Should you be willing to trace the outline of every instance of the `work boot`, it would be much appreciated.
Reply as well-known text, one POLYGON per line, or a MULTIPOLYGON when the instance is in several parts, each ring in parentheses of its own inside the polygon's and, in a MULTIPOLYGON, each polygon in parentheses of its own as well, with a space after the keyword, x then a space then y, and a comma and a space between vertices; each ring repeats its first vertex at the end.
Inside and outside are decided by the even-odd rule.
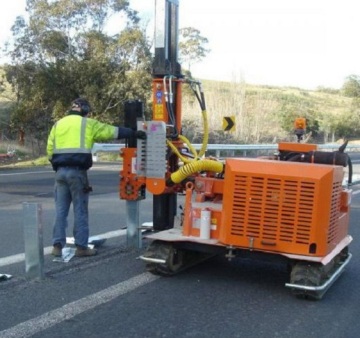
POLYGON ((54 244, 51 254, 56 257, 61 257, 62 255, 62 248, 61 244, 57 244, 59 243, 55 244, 54 244))
POLYGON ((97 250, 95 249, 87 248, 77 247, 77 248, 75 252, 75 256, 78 257, 84 257, 93 256, 97 254, 97 250))

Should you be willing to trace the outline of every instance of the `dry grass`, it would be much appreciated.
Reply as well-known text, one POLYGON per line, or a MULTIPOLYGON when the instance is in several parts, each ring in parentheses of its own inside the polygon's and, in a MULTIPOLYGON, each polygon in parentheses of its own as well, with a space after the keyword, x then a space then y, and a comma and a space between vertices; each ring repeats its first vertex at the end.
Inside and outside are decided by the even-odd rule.
MULTIPOLYGON (((351 109, 352 99, 343 96, 339 93, 331 93, 319 91, 312 91, 296 88, 261 86, 248 85, 242 82, 227 82, 203 81, 203 85, 207 108, 209 126, 210 130, 222 130, 222 122, 224 117, 235 116, 236 131, 231 134, 234 138, 246 143, 270 142, 291 137, 293 130, 282 130, 280 111, 286 110, 295 117, 310 117, 319 119, 320 129, 326 130, 327 126, 332 119, 347 112, 351 109)), ((198 102, 188 94, 184 94, 182 118, 194 120, 200 128, 202 127, 201 112, 198 102)))

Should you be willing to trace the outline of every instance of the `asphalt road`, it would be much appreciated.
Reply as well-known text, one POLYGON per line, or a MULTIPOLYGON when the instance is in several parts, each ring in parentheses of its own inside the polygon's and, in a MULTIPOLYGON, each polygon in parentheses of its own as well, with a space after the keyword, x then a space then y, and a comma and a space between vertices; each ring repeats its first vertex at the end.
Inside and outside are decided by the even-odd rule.
MULTIPOLYGON (((359 236, 360 199, 355 186, 352 201, 350 232, 354 239, 350 247, 353 257, 346 271, 336 282, 321 301, 309 301, 296 299, 284 285, 288 280, 288 273, 284 263, 250 259, 236 259, 229 262, 223 257, 216 257, 170 278, 153 276, 145 271, 144 263, 138 258, 148 243, 144 238, 142 249, 128 249, 126 242, 125 202, 118 198, 119 171, 116 165, 97 165, 88 173, 94 189, 90 202, 91 235, 108 234, 108 238, 97 256, 83 259, 74 258, 67 263, 54 262, 51 256, 45 255, 45 279, 28 279, 21 255, 24 251, 22 202, 35 202, 41 204, 42 210, 44 248, 51 246, 51 235, 54 210, 52 197, 53 173, 50 168, 39 168, 35 170, 0 170, 0 274, 10 274, 14 277, 9 280, 0 282, 0 337, 144 337, 317 337, 351 338, 359 336, 360 328, 359 314, 360 294, 359 283, 360 279, 359 236)), ((140 222, 152 220, 152 201, 150 197, 141 203, 140 222)))

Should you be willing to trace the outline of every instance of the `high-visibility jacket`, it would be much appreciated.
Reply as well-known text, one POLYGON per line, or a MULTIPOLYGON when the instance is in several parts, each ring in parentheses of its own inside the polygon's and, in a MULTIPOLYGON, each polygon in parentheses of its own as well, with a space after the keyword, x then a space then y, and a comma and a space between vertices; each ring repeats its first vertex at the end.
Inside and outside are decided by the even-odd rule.
POLYGON ((54 170, 62 166, 71 166, 86 170, 92 166, 92 154, 91 152, 94 142, 108 141, 112 139, 127 138, 133 136, 133 132, 130 128, 118 127, 102 123, 96 120, 89 118, 80 116, 79 113, 73 112, 69 115, 61 119, 53 125, 48 138, 47 147, 47 154, 49 159, 52 164, 54 170))

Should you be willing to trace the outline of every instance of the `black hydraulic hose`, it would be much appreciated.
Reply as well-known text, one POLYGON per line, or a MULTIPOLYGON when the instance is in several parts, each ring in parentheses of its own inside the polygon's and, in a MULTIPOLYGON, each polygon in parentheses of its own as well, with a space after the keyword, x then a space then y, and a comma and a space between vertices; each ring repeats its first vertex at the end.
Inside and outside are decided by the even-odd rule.
POLYGON ((202 111, 206 110, 205 98, 204 93, 201 87, 201 84, 197 82, 191 82, 190 85, 190 87, 194 93, 198 101, 202 111), (199 95, 198 91, 194 88, 194 84, 198 85, 199 89, 200 95, 199 95))
POLYGON ((173 105, 173 87, 172 78, 174 78, 175 77, 170 75, 168 76, 164 76, 163 80, 164 90, 165 99, 166 103, 166 107, 168 114, 171 125, 172 124, 174 131, 170 136, 171 138, 175 139, 179 136, 179 131, 177 130, 176 119, 174 112, 173 105), (167 77, 168 79, 168 85, 166 82, 167 77))
POLYGON ((301 161, 303 154, 296 154, 292 153, 286 156, 286 161, 293 162, 301 162, 301 161))
POLYGON ((167 108, 169 115, 170 121, 172 124, 174 128, 174 133, 172 134, 171 135, 172 138, 177 138, 179 134, 177 129, 176 122, 176 121, 173 110, 172 105, 170 102, 166 102, 167 108))
POLYGON ((349 167, 348 172, 348 185, 352 183, 353 169, 352 161, 351 160, 350 156, 348 156, 348 169, 349 167))
POLYGON ((200 102, 201 109, 202 111, 206 110, 205 98, 204 93, 203 91, 200 92, 201 98, 201 104, 200 102))

